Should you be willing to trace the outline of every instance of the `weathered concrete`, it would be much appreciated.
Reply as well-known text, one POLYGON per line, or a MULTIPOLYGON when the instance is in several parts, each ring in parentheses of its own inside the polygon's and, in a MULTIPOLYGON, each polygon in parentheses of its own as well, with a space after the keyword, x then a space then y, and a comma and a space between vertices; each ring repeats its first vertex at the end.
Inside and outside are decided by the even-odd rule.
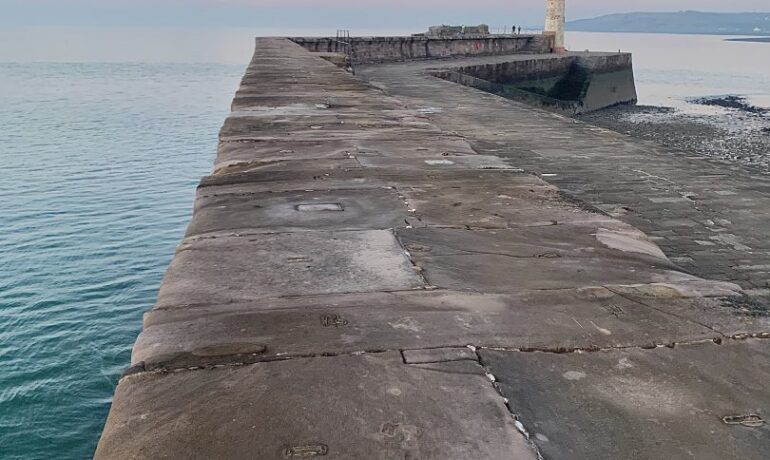
POLYGON ((569 115, 574 115, 622 104, 633 104, 637 102, 631 53, 602 53, 590 52, 537 55, 529 56, 521 55, 490 59, 477 59, 447 62, 431 66, 430 74, 450 81, 475 88, 534 106, 569 115))
MULTIPOLYGON (((518 53, 544 53, 552 50, 554 37, 541 35, 499 35, 480 34, 476 35, 450 36, 370 37, 351 37, 353 59, 356 64, 391 62, 425 59, 483 55, 488 56, 518 53)), ((292 40, 312 52, 343 52, 348 50, 347 45, 332 37, 325 38, 309 37, 297 37, 292 40)))
MULTIPOLYGON (((419 110, 428 106, 430 120, 444 129, 461 135, 481 154, 495 154, 507 159, 526 171, 537 174, 558 187, 562 193, 606 215, 618 218, 642 230, 654 240, 675 263, 698 276, 738 283, 748 290, 761 294, 770 287, 770 242, 765 236, 770 229, 770 176, 747 167, 681 151, 672 151, 619 134, 433 77, 430 70, 437 66, 433 63, 414 63, 360 68, 360 75, 419 110)), ((477 65, 480 60, 464 59, 456 63, 477 65)), ((485 58, 496 62, 504 58, 485 58)))
POLYGON ((483 368, 474 361, 447 362, 427 364, 405 364, 400 353, 395 351, 378 354, 301 359, 239 367, 229 367, 165 375, 153 374, 137 375, 125 378, 118 389, 110 422, 97 452, 100 458, 259 459, 311 458, 319 457, 343 459, 390 458, 507 458, 535 460, 536 456, 518 432, 501 398, 485 376, 483 368))
POLYGON ((489 26, 485 24, 481 24, 477 26, 452 26, 448 25, 430 26, 426 34, 428 36, 458 36, 468 34, 475 35, 473 34, 489 35, 489 26))
MULTIPOLYGON (((192 221, 162 284, 157 304, 145 315, 143 331, 134 348, 131 366, 119 384, 96 459, 214 458, 419 458, 423 459, 680 458, 696 452, 701 459, 733 449, 745 458, 763 458, 769 435, 765 424, 725 425, 719 416, 768 413, 767 395, 760 386, 766 379, 770 319, 748 308, 739 285, 709 280, 684 271, 649 236, 597 207, 565 196, 527 149, 542 143, 541 161, 550 168, 572 150, 603 152, 634 144, 607 133, 584 128, 514 102, 435 78, 424 71, 426 62, 361 69, 390 95, 286 39, 258 39, 255 53, 221 133, 216 166, 199 186, 192 221), (538 123, 511 123, 505 110, 538 123), (528 140, 517 149, 506 143, 514 134, 528 140)), ((657 210, 679 202, 656 203, 657 210)))
POLYGON ((767 381, 770 377, 770 342, 749 341, 718 346, 712 343, 651 350, 632 349, 583 354, 526 353, 481 351, 483 362, 495 370, 501 388, 545 458, 594 459, 599 458, 668 459, 758 459, 767 457, 770 435, 770 425, 745 416, 766 414, 770 403, 767 381))

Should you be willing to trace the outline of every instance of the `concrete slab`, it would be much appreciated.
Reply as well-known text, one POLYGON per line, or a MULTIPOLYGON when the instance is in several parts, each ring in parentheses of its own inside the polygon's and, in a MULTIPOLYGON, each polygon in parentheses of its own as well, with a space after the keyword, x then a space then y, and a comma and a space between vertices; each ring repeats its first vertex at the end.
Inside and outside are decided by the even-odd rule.
POLYGON ((525 353, 481 351, 481 356, 495 376, 512 409, 516 413, 545 458, 599 459, 765 459, 770 445, 770 425, 766 422, 770 411, 770 393, 766 390, 770 376, 770 341, 750 341, 718 345, 710 343, 652 350, 634 349, 579 354, 525 353), (741 416, 756 415, 766 421, 740 424, 741 416))
POLYGON ((406 158, 377 156, 361 156, 357 158, 364 167, 389 169, 393 170, 406 169, 440 170, 455 169, 466 170, 471 169, 512 170, 520 171, 519 169, 498 157, 494 156, 471 155, 465 156, 428 156, 414 155, 416 156, 406 158))
POLYGON ((363 168, 351 168, 331 170, 320 173, 314 170, 302 170, 288 171, 282 170, 266 172, 258 170, 224 175, 209 176, 203 179, 197 191, 197 197, 207 198, 216 194, 234 194, 245 193, 250 194, 304 190, 331 190, 355 188, 359 189, 388 187, 388 179, 363 168))
MULTIPOLYGON (((237 190, 256 192, 355 188, 375 185, 396 187, 400 191, 414 195, 421 190, 438 190, 437 194, 443 192, 450 193, 464 187, 480 187, 479 183, 489 183, 492 188, 508 183, 509 187, 539 189, 549 186, 536 177, 511 171, 489 170, 461 170, 457 169, 435 170, 406 169, 398 170, 371 168, 336 168, 319 173, 314 161, 304 161, 282 162, 283 166, 293 166, 293 169, 284 168, 271 171, 257 170, 204 177, 199 187, 199 194, 209 194, 220 190, 222 194, 237 190)), ((442 203, 434 196, 433 203, 442 203)))
POLYGON ((157 306, 209 304, 222 304, 259 299, 267 297, 347 292, 390 291, 417 289, 423 286, 422 279, 414 270, 391 231, 383 230, 368 231, 316 232, 241 235, 223 234, 189 238, 182 242, 164 278, 159 294, 157 306))
POLYGON ((291 115, 289 108, 270 108, 277 113, 273 116, 268 116, 264 113, 256 112, 240 112, 227 118, 220 132, 220 139, 224 140, 243 135, 251 137, 266 133, 273 135, 290 135, 295 133, 310 132, 329 134, 333 133, 338 136, 359 134, 362 129, 379 129, 396 128, 439 133, 437 129, 423 118, 415 117, 413 112, 371 115, 364 113, 355 114, 327 113, 329 111, 314 109, 317 115, 291 115))
POLYGON ((373 459, 413 458, 442 460, 463 458, 533 460, 537 458, 525 438, 518 432, 502 399, 485 376, 483 368, 471 361, 412 365, 405 365, 399 352, 381 354, 304 359, 167 374, 146 374, 127 377, 118 386, 111 414, 95 456, 96 460, 177 458, 194 459, 275 459, 298 458, 373 459))
POLYGON ((399 188, 420 221, 429 226, 452 226, 488 229, 537 226, 548 226, 567 223, 617 226, 617 221, 604 215, 590 212, 563 200, 556 189, 533 176, 510 171, 507 175, 454 177, 419 185, 409 186, 408 182, 399 188))
POLYGON ((546 227, 475 231, 444 228, 398 229, 398 236, 415 264, 421 268, 429 284, 443 288, 460 290, 470 289, 482 292, 515 292, 519 290, 582 288, 580 287, 647 283, 689 284, 703 280, 681 272, 658 251, 654 245, 648 243, 649 253, 632 246, 619 249, 603 244, 598 237, 598 228, 579 225, 560 225, 546 227))
POLYGON ((376 189, 347 189, 329 190, 226 194, 214 193, 198 197, 192 221, 187 231, 187 237, 216 231, 261 229, 272 232, 283 232, 308 230, 387 229, 405 225, 405 219, 409 217, 406 204, 393 189, 381 187, 376 189))
POLYGON ((438 348, 426 349, 406 350, 402 351, 405 364, 419 364, 442 363, 467 360, 474 361, 478 360, 475 350, 470 347, 454 347, 450 348, 438 348))
POLYGON ((756 304, 752 298, 743 296, 722 298, 691 298, 687 299, 677 298, 664 299, 659 296, 655 299, 639 295, 630 295, 622 294, 627 298, 651 307, 705 326, 718 332, 727 337, 770 337, 770 316, 766 305, 756 304))
MULTIPOLYGON (((177 306, 153 310, 145 315, 145 326, 134 348, 132 364, 144 363, 147 370, 158 368, 172 369, 232 362, 257 362, 289 356, 350 353, 366 350, 442 348, 470 345, 495 348, 564 350, 657 345, 685 341, 722 339, 721 334, 696 322, 682 318, 682 310, 668 312, 664 309, 635 302, 605 290, 524 291, 503 295, 445 291, 421 291, 313 296, 261 300, 248 303, 202 307, 177 306)), ((700 317, 709 317, 708 305, 699 310, 700 317)))
POLYGON ((285 126, 284 129, 266 130, 262 132, 251 132, 242 126, 237 128, 237 131, 221 133, 219 139, 224 142, 231 142, 269 140, 284 140, 293 139, 301 142, 306 141, 348 139, 380 139, 384 137, 396 138, 418 136, 422 134, 427 136, 440 135, 440 130, 419 126, 403 126, 396 122, 388 124, 379 124, 373 122, 368 125, 366 130, 357 130, 355 126, 347 126, 336 124, 328 125, 328 130, 323 125, 309 124, 301 126, 285 126))
POLYGON ((253 172, 270 172, 300 170, 312 171, 318 176, 325 174, 335 170, 347 170, 361 168, 360 163, 353 157, 320 156, 318 157, 300 158, 298 159, 286 158, 261 161, 235 162, 223 165, 222 167, 215 170, 215 175, 239 174, 253 172))
POLYGON ((214 174, 230 173, 247 163, 264 163, 291 160, 350 159, 369 156, 411 157, 417 155, 436 158, 441 158, 446 155, 476 155, 462 139, 450 136, 425 136, 400 138, 396 140, 358 138, 336 139, 321 138, 313 140, 299 141, 295 139, 274 139, 227 142, 220 142, 214 174))
POLYGON ((290 93, 271 93, 261 90, 246 90, 242 89, 237 92, 233 100, 232 109, 236 110, 255 107, 271 107, 295 104, 299 103, 317 105, 325 105, 340 109, 344 109, 361 107, 370 110, 387 110, 403 108, 403 104, 395 98, 390 98, 382 95, 373 101, 371 97, 366 97, 359 92, 337 90, 331 91, 327 88, 325 92, 317 93, 308 92, 304 93, 295 91, 290 93))

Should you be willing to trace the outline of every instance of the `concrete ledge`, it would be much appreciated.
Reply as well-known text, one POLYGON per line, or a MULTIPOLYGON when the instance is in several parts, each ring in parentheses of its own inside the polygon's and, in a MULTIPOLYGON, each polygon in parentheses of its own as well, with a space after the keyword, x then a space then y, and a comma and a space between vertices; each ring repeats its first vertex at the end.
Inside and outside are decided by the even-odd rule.
POLYGON ((518 53, 541 53, 550 52, 554 38, 541 35, 480 35, 466 36, 448 37, 412 36, 406 37, 352 37, 343 41, 333 37, 293 37, 292 41, 312 52, 335 53, 345 52, 352 53, 354 64, 393 62, 424 59, 446 58, 459 56, 496 55, 518 53))

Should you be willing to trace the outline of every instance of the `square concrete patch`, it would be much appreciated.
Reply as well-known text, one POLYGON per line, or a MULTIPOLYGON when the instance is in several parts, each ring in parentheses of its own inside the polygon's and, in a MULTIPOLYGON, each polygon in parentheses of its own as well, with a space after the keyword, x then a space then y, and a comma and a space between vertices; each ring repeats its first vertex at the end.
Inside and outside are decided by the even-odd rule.
POLYGON ((422 278, 417 274, 391 231, 387 230, 369 230, 371 231, 311 232, 264 234, 249 234, 189 238, 181 244, 164 278, 159 294, 157 307, 174 307, 194 305, 219 305, 242 301, 252 301, 271 297, 354 292, 393 291, 417 289, 423 286, 422 278))

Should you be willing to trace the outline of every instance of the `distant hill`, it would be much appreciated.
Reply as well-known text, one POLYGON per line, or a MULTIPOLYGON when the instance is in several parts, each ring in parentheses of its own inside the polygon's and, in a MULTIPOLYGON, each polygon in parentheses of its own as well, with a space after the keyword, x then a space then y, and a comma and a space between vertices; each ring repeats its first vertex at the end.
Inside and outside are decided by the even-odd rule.
POLYGON ((770 13, 711 13, 692 11, 662 13, 647 12, 616 14, 607 15, 591 19, 586 19, 571 21, 566 24, 567 30, 597 32, 625 32, 658 33, 701 34, 730 35, 770 35, 770 13))

